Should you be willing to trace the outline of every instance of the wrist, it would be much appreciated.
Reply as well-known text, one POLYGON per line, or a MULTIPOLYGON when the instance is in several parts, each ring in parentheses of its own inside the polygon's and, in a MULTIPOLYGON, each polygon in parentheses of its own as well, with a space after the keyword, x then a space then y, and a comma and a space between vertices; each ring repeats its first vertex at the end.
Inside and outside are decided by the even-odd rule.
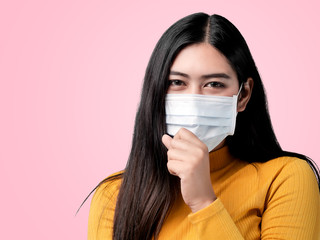
POLYGON ((190 208, 193 214, 194 213, 195 213, 202 209, 207 207, 211 204, 217 199, 216 196, 214 196, 211 198, 200 202, 200 203, 193 206, 191 207, 190 205, 190 208))

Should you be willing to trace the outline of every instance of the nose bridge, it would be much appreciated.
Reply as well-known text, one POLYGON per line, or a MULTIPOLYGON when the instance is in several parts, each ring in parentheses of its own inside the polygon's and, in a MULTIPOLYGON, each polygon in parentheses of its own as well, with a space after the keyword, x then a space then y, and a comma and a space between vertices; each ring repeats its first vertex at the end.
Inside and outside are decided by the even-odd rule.
POLYGON ((201 85, 197 82, 199 81, 191 81, 189 85, 188 92, 190 94, 203 94, 202 91, 201 85))

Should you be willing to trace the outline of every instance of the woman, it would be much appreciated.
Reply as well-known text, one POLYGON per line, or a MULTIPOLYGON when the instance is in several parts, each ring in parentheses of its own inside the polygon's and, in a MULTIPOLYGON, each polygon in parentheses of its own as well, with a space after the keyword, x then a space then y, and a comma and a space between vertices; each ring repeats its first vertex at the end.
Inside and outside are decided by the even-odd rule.
POLYGON ((125 170, 111 176, 100 183, 92 200, 89 219, 88 239, 95 239, 267 239, 320 239, 320 216, 319 173, 315 164, 303 155, 283 151, 279 145, 273 131, 267 107, 265 94, 259 74, 245 41, 239 31, 227 20, 221 16, 198 13, 183 18, 170 27, 163 35, 155 47, 146 71, 140 104, 136 117, 131 153, 125 170))

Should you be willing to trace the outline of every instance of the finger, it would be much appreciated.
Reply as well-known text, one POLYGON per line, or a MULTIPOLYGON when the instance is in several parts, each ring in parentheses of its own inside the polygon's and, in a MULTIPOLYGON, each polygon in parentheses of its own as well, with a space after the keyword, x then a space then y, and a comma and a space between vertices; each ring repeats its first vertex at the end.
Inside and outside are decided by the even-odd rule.
POLYGON ((169 135, 165 134, 162 136, 162 143, 167 147, 165 148, 170 149, 171 147, 171 143, 172 139, 169 135))
POLYGON ((204 144, 195 134, 188 130, 184 128, 181 128, 176 134, 174 137, 174 139, 182 139, 189 142, 193 144, 195 144, 200 147, 203 147, 204 144))
POLYGON ((170 145, 171 149, 178 149, 186 151, 188 151, 192 150, 195 146, 194 144, 186 140, 182 139, 173 138, 171 141, 170 145))
POLYGON ((167 166, 168 170, 171 175, 177 176, 181 178, 181 176, 180 176, 184 171, 184 164, 182 162, 173 160, 171 160, 167 162, 167 166))
POLYGON ((188 154, 185 150, 177 149, 171 149, 173 148, 169 149, 167 153, 168 159, 168 161, 173 161, 171 160, 178 161, 185 161, 189 159, 190 159, 190 154, 188 154))

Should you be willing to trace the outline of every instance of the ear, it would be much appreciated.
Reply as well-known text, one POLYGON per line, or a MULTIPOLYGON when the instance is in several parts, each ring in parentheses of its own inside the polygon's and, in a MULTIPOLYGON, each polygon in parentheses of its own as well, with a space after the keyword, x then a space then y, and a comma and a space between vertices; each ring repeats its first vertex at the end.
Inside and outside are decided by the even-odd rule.
POLYGON ((248 78, 246 82, 243 83, 242 89, 240 93, 238 98, 237 111, 240 112, 244 111, 246 107, 248 102, 249 102, 252 92, 254 84, 254 82, 252 78, 248 78))

